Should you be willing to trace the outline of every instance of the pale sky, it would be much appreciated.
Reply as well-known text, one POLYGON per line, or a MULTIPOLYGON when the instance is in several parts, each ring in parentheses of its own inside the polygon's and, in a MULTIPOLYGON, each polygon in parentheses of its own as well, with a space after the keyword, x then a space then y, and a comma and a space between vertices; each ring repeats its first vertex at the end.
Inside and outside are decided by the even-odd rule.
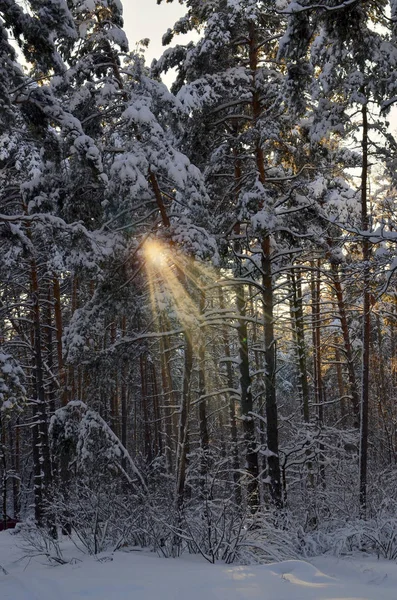
MULTIPOLYGON (((124 29, 127 35, 131 50, 133 50, 136 43, 142 39, 147 38, 151 40, 149 47, 145 53, 147 62, 149 66, 153 58, 159 58, 163 52, 164 48, 161 43, 162 36, 178 19, 186 13, 186 7, 179 4, 178 0, 174 0, 171 4, 164 1, 158 6, 156 0, 122 0, 124 21, 124 29)), ((184 43, 183 36, 178 36, 173 43, 184 43)))

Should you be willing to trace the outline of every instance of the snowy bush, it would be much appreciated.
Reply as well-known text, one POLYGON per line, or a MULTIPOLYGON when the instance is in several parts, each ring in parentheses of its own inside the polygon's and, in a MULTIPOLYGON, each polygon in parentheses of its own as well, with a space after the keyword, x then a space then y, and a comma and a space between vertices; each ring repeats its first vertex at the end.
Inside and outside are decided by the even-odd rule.
POLYGON ((26 395, 26 391, 23 384, 24 374, 22 367, 18 363, 11 355, 0 351, 0 410, 6 410, 19 405, 24 402, 26 395))
POLYGON ((67 562, 64 557, 58 540, 45 528, 38 527, 33 523, 25 523, 17 530, 23 542, 22 548, 25 553, 25 557, 30 559, 36 556, 41 556, 46 558, 51 564, 64 564, 67 562))

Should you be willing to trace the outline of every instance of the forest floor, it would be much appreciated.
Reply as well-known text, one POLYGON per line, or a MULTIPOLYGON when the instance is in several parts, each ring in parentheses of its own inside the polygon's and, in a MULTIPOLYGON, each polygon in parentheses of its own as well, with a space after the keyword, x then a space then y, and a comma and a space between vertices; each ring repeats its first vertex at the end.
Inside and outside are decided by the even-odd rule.
POLYGON ((96 558, 81 554, 74 546, 66 546, 66 556, 74 559, 66 565, 50 566, 43 556, 29 557, 20 534, 14 535, 8 531, 0 533, 0 565, 7 573, 0 572, 0 600, 69 600, 93 598, 97 600, 303 600, 397 600, 397 563, 365 557, 347 557, 342 559, 326 556, 315 558, 310 562, 294 560, 266 565, 244 566, 219 564, 211 565, 200 558, 187 556, 177 559, 163 559, 147 552, 117 552, 113 556, 103 555, 96 558))

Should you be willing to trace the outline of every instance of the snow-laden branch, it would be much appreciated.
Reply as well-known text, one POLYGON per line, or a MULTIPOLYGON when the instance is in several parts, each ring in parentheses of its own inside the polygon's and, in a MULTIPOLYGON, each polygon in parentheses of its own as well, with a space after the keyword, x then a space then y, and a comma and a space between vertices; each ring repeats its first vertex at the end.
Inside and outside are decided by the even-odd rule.
POLYGON ((359 4, 363 0, 346 0, 339 5, 335 6, 329 6, 325 4, 320 3, 307 6, 303 6, 297 2, 292 2, 288 10, 280 11, 275 11, 281 15, 292 15, 310 11, 315 10, 323 10, 327 12, 334 12, 359 4))
MULTIPOLYGON (((143 477, 134 462, 128 451, 103 418, 97 412, 90 408, 82 401, 73 401, 55 411, 50 423, 50 435, 54 436, 53 437, 56 444, 63 438, 59 434, 59 429, 61 429, 66 439, 74 429, 67 423, 78 414, 82 414, 81 420, 77 427, 77 452, 85 459, 90 455, 89 444, 89 440, 92 428, 94 423, 100 429, 105 439, 110 443, 111 449, 112 459, 119 458, 124 459, 130 467, 132 472, 137 476, 144 490, 148 491, 146 484, 143 477)), ((124 469, 117 460, 117 466, 127 479, 131 481, 124 469)))

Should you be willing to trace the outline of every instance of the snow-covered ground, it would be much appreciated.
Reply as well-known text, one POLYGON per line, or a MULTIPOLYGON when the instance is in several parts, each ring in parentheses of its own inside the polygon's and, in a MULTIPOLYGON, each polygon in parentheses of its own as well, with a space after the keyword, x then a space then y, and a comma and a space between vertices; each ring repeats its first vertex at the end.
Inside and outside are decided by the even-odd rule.
POLYGON ((66 548, 67 556, 76 558, 68 565, 49 566, 43 557, 27 558, 20 536, 3 531, 0 535, 0 564, 9 574, 0 573, 0 600, 68 600, 93 598, 97 600, 316 600, 397 600, 397 565, 392 562, 363 557, 338 559, 330 557, 319 557, 310 563, 296 560, 261 566, 210 565, 197 557, 185 557, 178 559, 164 559, 145 552, 118 552, 112 557, 104 556, 99 560, 82 554, 73 547, 66 548))

